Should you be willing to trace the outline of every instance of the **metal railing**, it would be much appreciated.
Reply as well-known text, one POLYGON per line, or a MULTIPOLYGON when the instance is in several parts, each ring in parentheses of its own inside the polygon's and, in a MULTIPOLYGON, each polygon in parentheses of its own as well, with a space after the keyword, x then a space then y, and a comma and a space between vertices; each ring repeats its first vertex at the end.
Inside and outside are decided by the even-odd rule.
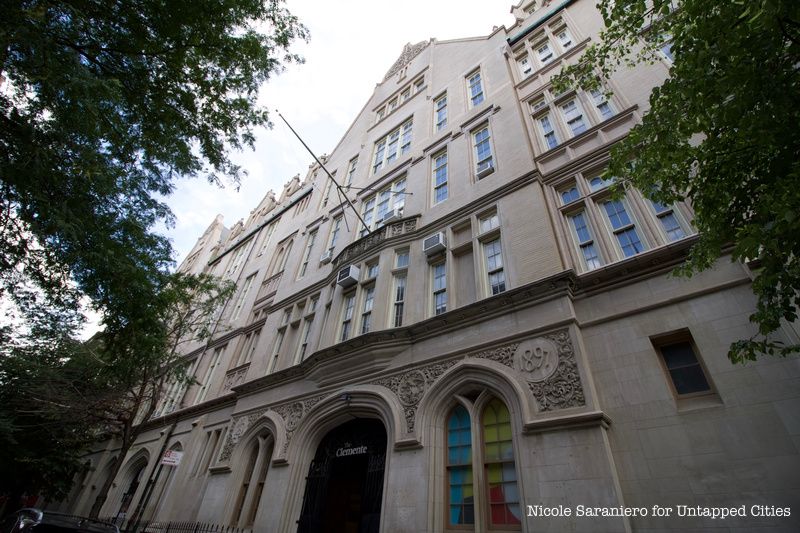
POLYGON ((142 521, 131 523, 131 521, 123 519, 117 519, 112 517, 101 520, 117 525, 121 533, 251 533, 252 529, 210 523, 194 522, 174 522, 142 521))

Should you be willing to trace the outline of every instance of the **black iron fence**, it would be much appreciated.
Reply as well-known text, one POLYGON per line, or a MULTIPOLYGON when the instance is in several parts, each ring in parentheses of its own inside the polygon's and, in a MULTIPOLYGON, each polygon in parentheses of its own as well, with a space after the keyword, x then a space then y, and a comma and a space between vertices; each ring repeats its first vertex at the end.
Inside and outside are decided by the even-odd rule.
POLYGON ((147 521, 131 521, 110 517, 102 520, 117 525, 121 533, 251 533, 251 529, 230 526, 218 524, 195 522, 169 522, 147 521))

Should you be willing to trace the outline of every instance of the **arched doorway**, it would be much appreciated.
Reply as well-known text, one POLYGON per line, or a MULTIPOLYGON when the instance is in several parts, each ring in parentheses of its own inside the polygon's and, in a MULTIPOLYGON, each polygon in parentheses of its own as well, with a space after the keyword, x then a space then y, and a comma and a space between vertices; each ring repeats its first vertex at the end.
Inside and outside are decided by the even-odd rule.
POLYGON ((330 431, 323 439, 309 468, 301 516, 298 522, 298 533, 375 533, 379 531, 387 437, 385 428, 380 421, 371 419, 358 419, 346 423, 330 431))
POLYGON ((122 495, 120 505, 116 514, 115 520, 119 522, 123 521, 128 517, 128 513, 133 499, 137 492, 141 483, 147 464, 146 458, 141 458, 129 468, 128 473, 127 482, 124 486, 124 491, 122 495))

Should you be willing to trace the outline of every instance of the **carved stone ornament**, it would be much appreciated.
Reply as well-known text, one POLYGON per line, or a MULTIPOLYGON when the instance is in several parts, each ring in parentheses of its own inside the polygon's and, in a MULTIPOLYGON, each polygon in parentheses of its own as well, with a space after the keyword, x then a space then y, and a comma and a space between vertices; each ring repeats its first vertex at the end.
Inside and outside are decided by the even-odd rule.
POLYGON ((399 399, 403 405, 414 405, 418 403, 422 397, 426 389, 426 384, 425 375, 419 371, 412 371, 403 375, 400 381, 397 392, 399 399))
POLYGON ((369 235, 358 240, 343 251, 334 261, 334 267, 338 267, 344 264, 349 264, 353 258, 370 251, 377 247, 388 237, 392 237, 412 232, 416 230, 416 219, 409 219, 376 229, 369 235))
POLYGON ((247 366, 230 372, 226 374, 225 379, 223 385, 223 392, 229 391, 235 386, 240 384, 244 381, 249 365, 247 366))
MULTIPOLYGON (((567 329, 560 331, 543 336, 531 342, 530 346, 544 350, 555 348, 557 355, 557 362, 555 370, 539 381, 530 380, 529 385, 530 389, 537 401, 541 411, 551 411, 560 409, 585 405, 585 398, 575 356, 574 348, 567 329)), ((540 353, 542 359, 539 368, 553 361, 552 356, 540 353)), ((539 377, 546 373, 542 370, 527 373, 539 377)), ((533 353, 531 358, 535 366, 537 360, 533 353)), ((527 364, 525 358, 521 354, 522 364, 527 364)))
POLYGON ((238 442, 251 425, 266 412, 266 409, 262 409, 234 418, 231 428, 226 437, 225 443, 220 453, 218 460, 220 462, 227 461, 231 457, 233 449, 238 442))
POLYGON ((404 48, 400 56, 385 75, 384 80, 389 78, 398 72, 407 65, 428 46, 429 42, 427 41, 422 41, 416 44, 407 43, 404 48))
POLYGON ((546 338, 535 338, 537 339, 527 340, 520 344, 515 353, 515 367, 526 380, 530 382, 541 382, 553 375, 557 369, 559 360, 558 349, 554 342, 546 338))

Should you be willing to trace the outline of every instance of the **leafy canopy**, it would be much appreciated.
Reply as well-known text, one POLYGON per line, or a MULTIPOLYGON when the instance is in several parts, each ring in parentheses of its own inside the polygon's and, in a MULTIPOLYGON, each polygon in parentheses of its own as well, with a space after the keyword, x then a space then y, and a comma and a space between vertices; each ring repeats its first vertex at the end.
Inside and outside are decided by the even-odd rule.
POLYGON ((670 41, 673 60, 668 81, 651 92, 649 113, 612 151, 607 175, 620 179, 618 190, 630 183, 665 205, 688 197, 695 212, 699 238, 680 272, 686 275, 710 268, 723 251, 730 249, 733 260, 754 261, 753 290, 758 299, 756 312, 749 318, 758 326, 758 335, 733 343, 728 356, 735 362, 754 359, 761 353, 785 355, 800 349, 797 345, 785 345, 768 338, 784 321, 796 321, 800 280, 800 39, 800 3, 790 0, 737 0, 721 2, 702 0, 600 0, 598 5, 606 25, 599 41, 589 46, 578 64, 566 68, 554 82, 560 87, 574 84, 597 88, 599 79, 608 78, 618 69, 660 60, 659 49, 670 41))
POLYGON ((224 303, 232 289, 209 278, 174 275, 170 241, 153 231, 157 223, 171 224, 174 216, 163 202, 181 176, 238 183, 243 173, 229 158, 230 151, 253 146, 255 129, 271 125, 266 111, 257 105, 259 86, 290 63, 302 60, 289 49, 296 39, 307 39, 307 29, 277 0, 22 0, 0 3, 0 303, 14 302, 18 316, 0 327, 0 480, 13 479, 2 474, 17 469, 17 484, 0 486, 0 494, 49 488, 53 494, 64 494, 63 483, 85 444, 101 432, 114 433, 129 441, 135 436, 135 415, 151 413, 167 380, 189 380, 177 354, 180 341, 208 334, 196 320, 224 303), (103 314, 103 336, 90 343, 75 343, 82 300, 103 314))

